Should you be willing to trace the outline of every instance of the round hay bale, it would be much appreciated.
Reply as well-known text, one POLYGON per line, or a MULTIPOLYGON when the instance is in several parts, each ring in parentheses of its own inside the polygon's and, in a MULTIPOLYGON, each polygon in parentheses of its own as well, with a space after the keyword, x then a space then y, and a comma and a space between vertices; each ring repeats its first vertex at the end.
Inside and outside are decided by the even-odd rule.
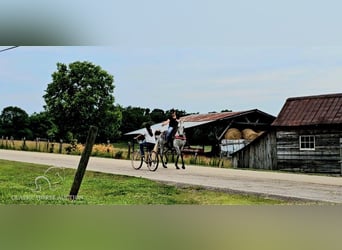
POLYGON ((242 135, 243 139, 249 140, 253 140, 259 136, 259 134, 253 130, 251 129, 247 129, 249 128, 242 130, 242 135))
POLYGON ((225 134, 225 139, 229 139, 232 140, 236 139, 240 139, 242 138, 242 134, 241 133, 238 129, 234 128, 230 128, 225 134))

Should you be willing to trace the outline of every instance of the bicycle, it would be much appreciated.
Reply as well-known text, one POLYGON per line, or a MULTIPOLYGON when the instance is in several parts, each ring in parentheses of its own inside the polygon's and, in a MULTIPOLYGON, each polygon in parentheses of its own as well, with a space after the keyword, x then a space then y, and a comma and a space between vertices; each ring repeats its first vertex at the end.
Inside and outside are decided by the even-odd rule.
POLYGON ((131 147, 131 163, 133 168, 137 170, 139 170, 142 166, 144 162, 146 163, 147 167, 150 171, 156 171, 158 167, 159 161, 158 153, 154 151, 153 152, 153 147, 148 147, 144 146, 145 151, 144 149, 145 155, 143 156, 141 155, 139 145, 135 150, 134 146, 135 144, 133 140, 133 143, 131 147))

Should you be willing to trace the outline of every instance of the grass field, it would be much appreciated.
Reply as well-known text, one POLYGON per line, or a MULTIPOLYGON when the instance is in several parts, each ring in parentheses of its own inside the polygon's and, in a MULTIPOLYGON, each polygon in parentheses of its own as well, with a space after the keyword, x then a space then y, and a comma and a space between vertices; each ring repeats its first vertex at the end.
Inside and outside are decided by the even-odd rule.
POLYGON ((284 201, 269 199, 251 195, 245 195, 229 194, 225 192, 212 191, 197 187, 176 187, 141 178, 115 175, 87 171, 85 175, 76 201, 72 201, 67 198, 74 178, 75 170, 71 169, 51 168, 48 166, 0 160, 0 203, 5 204, 108 204, 125 205, 132 204, 136 205, 157 204, 163 204, 167 205, 180 204, 214 205, 225 204, 237 204, 241 205, 264 204, 291 204, 284 201))

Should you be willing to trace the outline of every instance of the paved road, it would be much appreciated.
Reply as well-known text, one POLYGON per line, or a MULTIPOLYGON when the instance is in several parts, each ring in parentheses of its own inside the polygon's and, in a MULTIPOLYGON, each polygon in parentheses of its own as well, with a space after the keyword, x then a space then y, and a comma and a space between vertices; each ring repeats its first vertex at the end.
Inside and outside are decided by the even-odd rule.
MULTIPOLYGON (((176 170, 173 165, 169 165, 168 168, 159 167, 156 172, 150 172, 145 165, 139 170, 135 170, 130 166, 130 161, 91 157, 87 169, 90 170, 115 174, 141 177, 175 184, 198 185, 216 189, 221 189, 233 192, 244 193, 253 193, 265 196, 304 200, 308 200, 337 203, 342 203, 342 177, 336 177, 320 176, 286 173, 279 173, 260 171, 215 168, 190 165, 184 170, 176 170)), ((34 163, 71 168, 77 168, 81 156, 64 155, 32 152, 6 150, 0 150, 0 159, 34 163)))

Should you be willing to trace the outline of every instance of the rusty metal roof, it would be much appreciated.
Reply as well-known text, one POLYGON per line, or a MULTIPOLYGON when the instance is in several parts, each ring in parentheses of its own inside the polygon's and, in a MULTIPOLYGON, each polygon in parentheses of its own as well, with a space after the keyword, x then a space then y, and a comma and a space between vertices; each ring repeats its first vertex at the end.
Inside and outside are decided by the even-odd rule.
MULTIPOLYGON (((189 128, 198 126, 206 124, 212 122, 220 120, 231 119, 241 116, 256 112, 264 115, 272 117, 274 120, 274 117, 257 109, 253 109, 251 110, 235 112, 223 112, 219 113, 197 114, 190 115, 184 116, 179 118, 184 121, 184 126, 185 128, 189 128)), ((154 130, 160 130, 162 131, 166 129, 166 127, 162 127, 161 123, 160 123, 150 126, 154 130)), ((142 128, 137 130, 126 133, 125 135, 132 135, 142 133, 143 130, 144 132, 144 128, 142 128)))
POLYGON ((243 111, 241 112, 225 112, 217 113, 199 114, 195 114, 182 117, 180 118, 185 122, 194 122, 211 121, 215 121, 223 119, 227 119, 227 118, 242 114, 243 113, 244 113, 243 111))
POLYGON ((342 93, 337 94, 332 94, 300 97, 288 98, 275 121, 272 124, 272 126, 305 126, 312 125, 335 124, 342 124, 342 93))
POLYGON ((180 118, 186 122, 193 122, 212 121, 216 121, 221 120, 230 119, 250 114, 251 113, 256 113, 264 115, 274 119, 275 117, 271 115, 257 109, 254 109, 250 110, 234 112, 224 112, 218 113, 198 114, 188 115, 180 118))
MULTIPOLYGON (((208 123, 222 119, 224 119, 238 115, 239 115, 245 112, 221 112, 223 113, 218 113, 198 114, 189 115, 185 116, 179 118, 184 121, 184 126, 185 128, 189 128, 202 125, 208 123)), ((163 127, 161 122, 150 127, 154 130, 158 130, 162 131, 167 129, 167 126, 163 127)), ((143 133, 144 129, 145 128, 143 128, 124 134, 126 135, 130 135, 139 134, 143 133)))

